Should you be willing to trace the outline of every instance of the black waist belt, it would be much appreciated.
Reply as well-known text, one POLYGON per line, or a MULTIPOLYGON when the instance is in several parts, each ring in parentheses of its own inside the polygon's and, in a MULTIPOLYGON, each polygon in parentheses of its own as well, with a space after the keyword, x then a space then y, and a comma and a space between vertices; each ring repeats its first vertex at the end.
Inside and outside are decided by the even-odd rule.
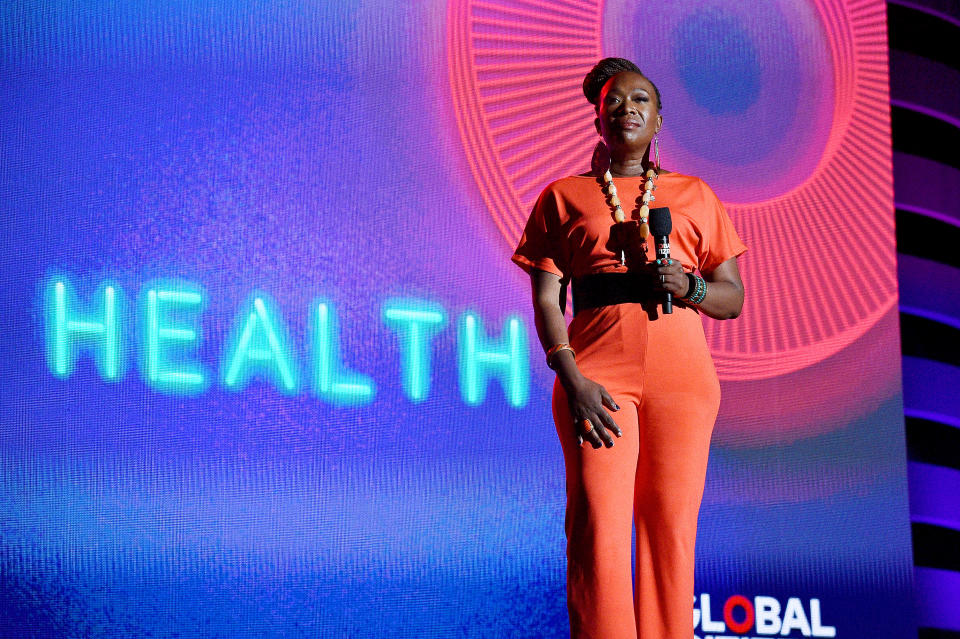
POLYGON ((572 279, 572 287, 574 316, 581 310, 626 303, 642 303, 659 301, 663 294, 654 290, 652 273, 625 272, 627 273, 596 273, 572 279))

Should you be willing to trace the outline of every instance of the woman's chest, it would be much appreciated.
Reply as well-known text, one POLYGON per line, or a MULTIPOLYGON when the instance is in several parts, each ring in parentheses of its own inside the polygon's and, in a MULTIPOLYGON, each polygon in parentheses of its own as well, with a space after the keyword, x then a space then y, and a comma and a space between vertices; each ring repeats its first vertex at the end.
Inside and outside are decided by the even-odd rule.
MULTIPOLYGON (((569 206, 565 229, 569 256, 574 263, 591 258, 617 257, 623 252, 643 261, 655 260, 654 237, 644 238, 641 223, 641 191, 637 189, 620 189, 620 200, 626 219, 622 224, 615 221, 614 208, 600 191, 595 197, 585 198, 578 206, 569 206)), ((664 207, 670 211, 671 231, 669 236, 671 247, 671 256, 689 266, 697 264, 696 249, 700 242, 700 230, 683 202, 671 197, 666 193, 660 195, 655 192, 656 200, 650 204, 650 208, 664 207)))

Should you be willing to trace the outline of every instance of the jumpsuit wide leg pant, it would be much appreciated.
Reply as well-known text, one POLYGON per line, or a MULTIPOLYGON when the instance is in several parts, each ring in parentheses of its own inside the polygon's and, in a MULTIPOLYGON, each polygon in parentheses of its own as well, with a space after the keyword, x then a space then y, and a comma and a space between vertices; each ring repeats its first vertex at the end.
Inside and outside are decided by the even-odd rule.
POLYGON ((699 314, 690 308, 674 306, 674 313, 652 319, 640 304, 624 304, 580 311, 570 326, 570 338, 582 373, 605 387, 621 410, 609 411, 623 433, 612 448, 593 449, 589 444, 579 445, 563 387, 556 383, 552 402, 555 420, 565 459, 567 500, 566 521, 568 572, 568 604, 572 638, 633 639, 689 639, 693 638, 694 554, 697 521, 704 483, 711 435, 720 402, 720 387, 706 343, 699 314), (631 523, 636 528, 635 587, 631 573, 631 523))

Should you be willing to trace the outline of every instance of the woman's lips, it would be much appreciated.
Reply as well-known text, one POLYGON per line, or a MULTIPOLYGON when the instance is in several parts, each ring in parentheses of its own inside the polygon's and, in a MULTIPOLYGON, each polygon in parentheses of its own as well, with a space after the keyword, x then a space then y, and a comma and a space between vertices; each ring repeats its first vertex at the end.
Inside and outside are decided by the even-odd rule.
POLYGON ((629 119, 617 120, 616 122, 617 126, 622 129, 633 129, 642 127, 642 122, 636 119, 628 118, 629 119))

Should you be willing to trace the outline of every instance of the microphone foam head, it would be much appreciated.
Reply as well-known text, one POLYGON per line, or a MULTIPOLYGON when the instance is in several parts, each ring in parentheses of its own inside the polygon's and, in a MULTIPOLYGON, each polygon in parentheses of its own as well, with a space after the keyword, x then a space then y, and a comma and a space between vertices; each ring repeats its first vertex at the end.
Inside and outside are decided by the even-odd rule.
POLYGON ((657 207, 649 210, 648 221, 650 232, 653 236, 658 237, 669 236, 672 230, 672 223, 669 207, 657 207))

